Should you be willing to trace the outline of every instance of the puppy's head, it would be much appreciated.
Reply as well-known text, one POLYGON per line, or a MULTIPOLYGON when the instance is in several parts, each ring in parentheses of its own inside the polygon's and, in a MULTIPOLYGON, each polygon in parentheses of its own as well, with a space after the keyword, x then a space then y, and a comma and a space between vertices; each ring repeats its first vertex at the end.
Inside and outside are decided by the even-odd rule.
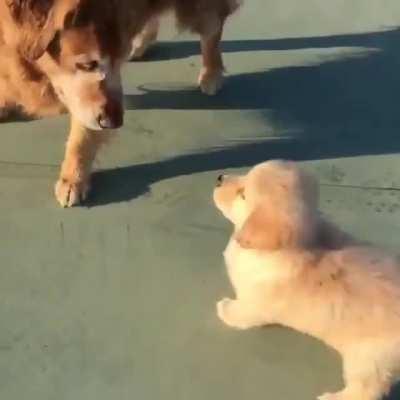
POLYGON ((123 112, 120 67, 125 56, 116 8, 115 0, 7 0, 11 17, 16 27, 14 42, 22 57, 31 62, 36 62, 38 67, 48 76, 58 96, 73 116, 89 129, 96 130, 119 128, 123 121, 123 112))
POLYGON ((313 244, 315 240, 318 199, 318 187, 316 181, 298 167, 295 163, 286 161, 269 161, 254 167, 246 176, 219 176, 214 193, 214 200, 217 207, 235 226, 235 238, 243 248, 266 250, 275 250, 285 248, 296 248, 309 246, 313 244))

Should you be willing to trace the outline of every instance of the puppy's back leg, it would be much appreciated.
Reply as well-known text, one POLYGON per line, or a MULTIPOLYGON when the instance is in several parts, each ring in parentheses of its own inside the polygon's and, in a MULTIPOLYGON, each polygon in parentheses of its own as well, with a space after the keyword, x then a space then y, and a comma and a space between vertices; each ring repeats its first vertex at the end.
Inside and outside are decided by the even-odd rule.
MULTIPOLYGON (((363 352, 359 348, 357 352, 351 352, 345 355, 343 361, 343 366, 344 378, 346 386, 342 391, 334 393, 327 393, 317 398, 320 400, 381 400, 389 393, 392 381, 392 374, 393 360, 390 360, 390 355, 379 354, 377 358, 375 354, 369 354, 372 347, 368 346, 367 351, 363 352)), ((379 344, 372 344, 375 353, 379 350, 379 344)))

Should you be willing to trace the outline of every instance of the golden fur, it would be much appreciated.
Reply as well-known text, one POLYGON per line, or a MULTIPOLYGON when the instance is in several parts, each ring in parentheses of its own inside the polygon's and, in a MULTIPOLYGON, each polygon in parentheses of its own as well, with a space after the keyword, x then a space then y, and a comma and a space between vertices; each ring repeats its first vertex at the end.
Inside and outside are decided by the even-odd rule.
POLYGON ((120 73, 120 68, 129 50, 129 41, 127 35, 122 35, 120 21, 115 15, 114 10, 118 0, 0 0, 0 51, 2 62, 0 66, 0 107, 2 116, 7 116, 8 111, 20 110, 32 117, 40 117, 54 115, 66 110, 71 114, 71 128, 59 179, 55 189, 57 199, 62 206, 71 206, 78 203, 86 197, 89 188, 91 167, 96 151, 107 136, 106 131, 121 126, 123 119, 122 92, 120 73))
MULTIPOLYGON (((203 93, 210 95, 215 95, 222 86, 223 74, 224 69, 221 52, 219 46, 222 35, 224 24, 228 16, 234 12, 241 4, 241 0, 155 0, 147 2, 146 16, 144 26, 140 31, 135 33, 132 43, 130 58, 135 59, 141 58, 149 46, 156 41, 159 27, 159 18, 162 13, 169 10, 173 10, 177 20, 179 29, 188 29, 200 35, 201 39, 201 49, 203 61, 203 66, 200 72, 198 80, 199 85, 203 93)), ((135 27, 143 25, 135 23, 135 27)))
POLYGON ((7 116, 9 111, 20 110, 32 117, 40 117, 58 114, 67 110, 71 116, 71 128, 59 179, 55 188, 56 198, 62 206, 72 206, 85 199, 89 190, 91 169, 98 148, 109 137, 108 130, 120 127, 123 122, 123 106, 120 68, 132 49, 140 42, 142 47, 155 38, 158 16, 166 10, 174 9, 180 27, 193 30, 201 35, 203 67, 198 81, 203 92, 213 95, 221 85, 223 67, 219 44, 225 19, 238 5, 236 0, 0 0, 0 116, 7 116))
POLYGON ((215 204, 234 225, 234 232, 224 253, 228 273, 236 294, 236 299, 224 299, 217 304, 218 316, 229 326, 241 329, 271 324, 279 324, 316 337, 337 350, 343 357, 345 388, 337 393, 326 393, 318 398, 322 400, 379 400, 386 394, 400 371, 400 266, 398 260, 368 246, 359 245, 348 236, 322 218, 318 211, 318 189, 316 181, 292 162, 270 161, 254 167, 247 175, 235 177, 231 176, 220 177, 214 195, 215 204))

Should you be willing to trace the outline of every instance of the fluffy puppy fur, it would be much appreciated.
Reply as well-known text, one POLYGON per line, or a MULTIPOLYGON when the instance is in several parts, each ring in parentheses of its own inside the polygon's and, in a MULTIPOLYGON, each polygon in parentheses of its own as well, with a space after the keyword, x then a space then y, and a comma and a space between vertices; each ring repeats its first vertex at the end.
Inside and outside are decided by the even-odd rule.
POLYGON ((241 0, 153 0, 147 2, 147 6, 144 14, 145 18, 145 24, 139 33, 135 35, 132 42, 131 59, 137 59, 143 56, 148 47, 155 42, 158 34, 159 24, 159 17, 163 12, 171 10, 175 13, 179 28, 184 29, 188 29, 200 35, 201 39, 201 49, 203 61, 203 66, 200 72, 198 80, 199 85, 203 93, 210 95, 216 94, 222 85, 224 67, 221 52, 219 46, 222 35, 224 24, 228 16, 234 12, 240 5, 241 0))
POLYGON ((219 318, 229 326, 241 329, 278 323, 318 338, 335 349, 342 355, 345 386, 341 392, 323 394, 319 400, 379 400, 387 393, 400 371, 400 266, 398 260, 368 246, 359 245, 348 236, 322 218, 318 211, 318 186, 315 180, 291 162, 271 161, 256 166, 246 176, 220 176, 214 192, 214 200, 217 207, 234 225, 234 232, 224 253, 228 273, 236 294, 236 299, 223 299, 216 305, 219 318))

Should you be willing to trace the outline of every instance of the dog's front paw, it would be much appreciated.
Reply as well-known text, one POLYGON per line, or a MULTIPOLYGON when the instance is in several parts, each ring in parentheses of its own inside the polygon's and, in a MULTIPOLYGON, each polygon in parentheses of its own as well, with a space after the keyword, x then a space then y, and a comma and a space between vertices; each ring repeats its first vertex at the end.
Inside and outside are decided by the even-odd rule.
POLYGON ((198 83, 202 92, 207 95, 211 96, 216 95, 218 91, 222 88, 223 80, 223 71, 218 70, 214 71, 210 71, 206 69, 202 69, 199 76, 198 83))
POLYGON ((153 46, 156 42, 156 39, 147 41, 144 39, 139 39, 135 41, 134 41, 132 45, 131 51, 130 51, 128 59, 132 61, 137 61, 143 58, 148 49, 153 46))
POLYGON ((64 178, 60 178, 57 182, 55 186, 55 195, 57 200, 62 207, 71 207, 77 205, 86 200, 90 187, 89 182, 73 182, 69 180, 64 178))

